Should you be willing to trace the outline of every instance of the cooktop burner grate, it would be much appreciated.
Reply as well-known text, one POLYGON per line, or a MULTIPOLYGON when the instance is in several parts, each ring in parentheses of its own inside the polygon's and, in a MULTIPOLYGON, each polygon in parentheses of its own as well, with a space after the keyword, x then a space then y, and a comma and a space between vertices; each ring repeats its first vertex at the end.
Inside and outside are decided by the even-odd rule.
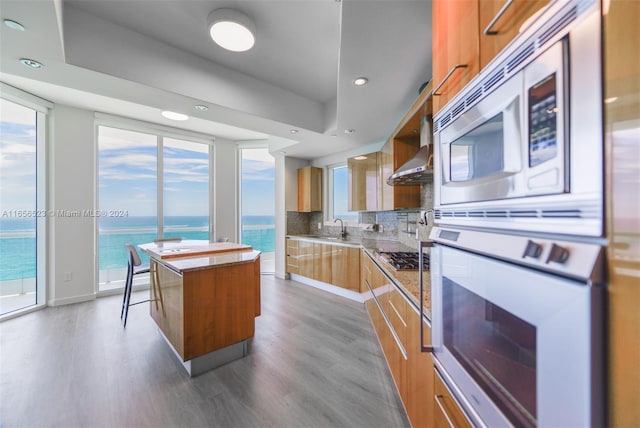
MULTIPOLYGON (((404 271, 419 270, 419 252, 379 252, 380 257, 390 266, 394 269, 400 271, 404 271)), ((429 255, 423 253, 423 264, 425 270, 429 270, 429 255)))

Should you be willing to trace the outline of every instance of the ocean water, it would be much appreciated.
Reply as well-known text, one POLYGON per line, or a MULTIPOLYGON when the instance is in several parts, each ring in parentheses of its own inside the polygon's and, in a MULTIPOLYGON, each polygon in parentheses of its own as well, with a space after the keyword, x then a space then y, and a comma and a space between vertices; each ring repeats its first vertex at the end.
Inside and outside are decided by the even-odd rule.
MULTIPOLYGON (((100 219, 98 242, 99 270, 125 268, 127 263, 124 245, 128 243, 135 245, 151 242, 157 237, 156 217, 106 217, 100 219)), ((7 218, 0 218, 0 281, 35 277, 36 267, 35 219, 7 218)), ((257 250, 265 252, 275 251, 275 221, 273 216, 243 216, 242 225, 241 242, 252 246, 257 250)), ((208 222, 207 217, 196 217, 177 216, 165 218, 165 237, 179 236, 185 239, 209 239, 208 222)), ((140 252, 143 262, 148 262, 148 258, 140 252)))

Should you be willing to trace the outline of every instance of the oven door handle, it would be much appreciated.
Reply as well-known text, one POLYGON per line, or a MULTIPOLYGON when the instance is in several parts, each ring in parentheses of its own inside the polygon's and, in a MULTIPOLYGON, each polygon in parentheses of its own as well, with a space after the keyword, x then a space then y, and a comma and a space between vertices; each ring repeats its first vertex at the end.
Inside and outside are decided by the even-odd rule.
POLYGON ((420 346, 421 352, 433 353, 435 349, 434 344, 428 345, 424 345, 424 323, 423 319, 424 307, 424 286, 423 282, 424 266, 423 256, 424 252, 424 248, 429 248, 433 247, 435 243, 432 241, 423 241, 419 243, 419 297, 420 303, 419 303, 420 341, 420 346))

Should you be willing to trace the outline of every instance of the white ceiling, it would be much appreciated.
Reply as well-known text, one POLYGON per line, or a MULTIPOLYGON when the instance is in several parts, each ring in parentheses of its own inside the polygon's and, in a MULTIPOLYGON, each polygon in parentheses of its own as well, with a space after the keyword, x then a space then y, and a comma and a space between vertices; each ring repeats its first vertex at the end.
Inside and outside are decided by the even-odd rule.
POLYGON ((267 140, 274 150, 282 150, 291 156, 311 159, 385 140, 416 98, 421 84, 431 78, 431 2, 424 0, 284 0, 280 1, 262 0, 221 1, 212 0, 0 0, 0 18, 21 22, 27 30, 19 32, 2 25, 0 31, 0 80, 55 102, 201 132, 234 141, 267 140), (212 10, 223 7, 236 9, 251 17, 255 23, 257 42, 252 50, 242 53, 225 51, 210 40, 207 29, 207 16, 212 10), (192 117, 184 123, 168 121, 158 114, 165 109, 186 113, 192 117), (46 64, 42 70, 29 69, 19 63, 24 56, 46 64), (370 84, 357 88, 351 83, 357 76, 368 76, 370 84), (195 111, 196 103, 210 106, 207 112, 195 111), (345 129, 356 129, 353 134, 344 134, 345 129))

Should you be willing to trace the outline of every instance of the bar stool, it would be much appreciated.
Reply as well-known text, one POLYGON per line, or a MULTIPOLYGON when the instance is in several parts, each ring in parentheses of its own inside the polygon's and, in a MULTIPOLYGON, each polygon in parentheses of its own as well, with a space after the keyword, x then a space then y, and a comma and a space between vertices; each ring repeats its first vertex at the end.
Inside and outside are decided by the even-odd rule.
POLYGON ((130 303, 130 298, 132 289, 133 277, 136 275, 150 272, 150 266, 147 264, 142 264, 139 256, 134 246, 130 244, 125 244, 125 248, 127 252, 128 260, 128 264, 126 281, 121 312, 121 320, 124 316, 124 327, 126 327, 128 311, 129 306, 138 304, 150 301, 150 299, 134 303, 130 303))

